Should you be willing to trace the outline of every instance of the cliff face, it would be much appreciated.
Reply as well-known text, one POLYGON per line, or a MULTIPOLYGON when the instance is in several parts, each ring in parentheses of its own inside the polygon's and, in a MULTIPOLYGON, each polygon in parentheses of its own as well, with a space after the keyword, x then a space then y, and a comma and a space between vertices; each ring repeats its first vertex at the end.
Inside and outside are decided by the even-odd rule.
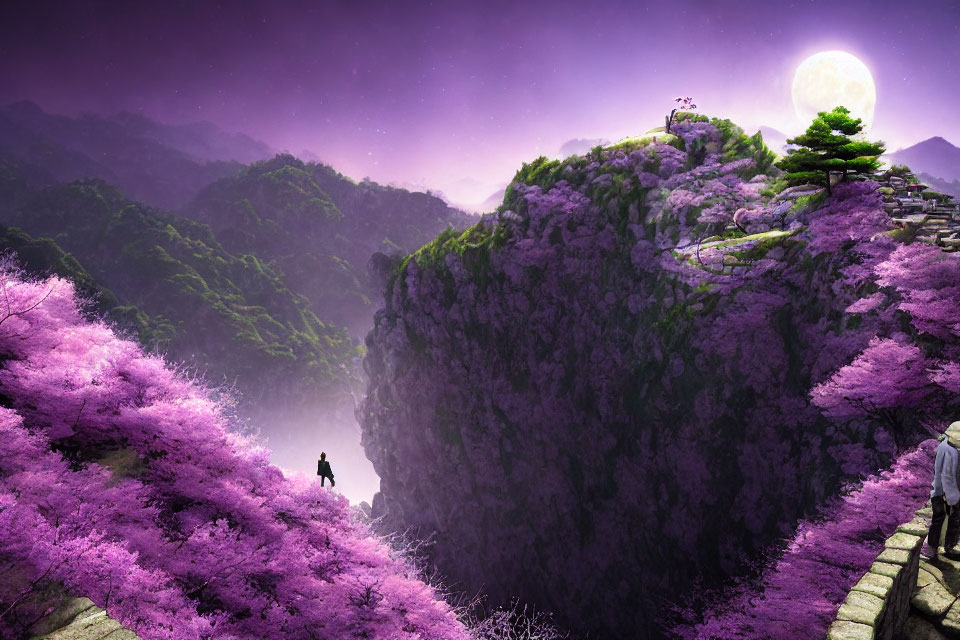
POLYGON ((843 475, 871 468, 892 452, 894 443, 919 441, 911 425, 893 434, 864 422, 835 427, 809 402, 809 389, 861 349, 893 312, 843 313, 866 289, 863 274, 893 246, 873 183, 841 184, 832 200, 800 188, 774 195, 779 185, 759 173, 770 170, 770 155, 759 137, 748 138, 727 120, 678 122, 675 136, 635 140, 556 163, 540 159, 519 171, 499 211, 460 235, 446 233, 404 261, 387 289, 386 304, 367 339, 368 394, 360 410, 365 448, 383 482, 373 508, 386 527, 437 534, 431 559, 454 587, 486 592, 495 603, 517 595, 554 612, 567 628, 601 638, 659 636, 657 615, 701 574, 708 582, 744 569, 742 564, 835 489, 843 475))

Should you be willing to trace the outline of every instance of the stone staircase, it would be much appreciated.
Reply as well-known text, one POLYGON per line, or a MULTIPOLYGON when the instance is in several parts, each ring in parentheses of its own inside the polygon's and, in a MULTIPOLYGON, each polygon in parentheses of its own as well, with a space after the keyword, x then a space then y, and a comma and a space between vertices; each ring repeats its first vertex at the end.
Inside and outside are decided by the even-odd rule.
POLYGON ((952 252, 960 250, 960 215, 955 208, 938 207, 928 212, 920 212, 895 215, 891 216, 893 221, 898 228, 916 229, 916 239, 928 244, 942 247, 945 252, 952 252))
MULTIPOLYGON (((960 637, 960 561, 949 559, 941 555, 939 559, 934 565, 921 556, 916 586, 911 599, 911 611, 904 628, 902 637, 906 640, 943 640, 960 637)), ((917 525, 928 528, 932 512, 929 505, 917 513, 917 525)))
POLYGON ((925 221, 920 227, 920 232, 917 237, 924 242, 942 247, 946 251, 951 252, 960 250, 960 217, 953 211, 939 207, 927 215, 925 221))

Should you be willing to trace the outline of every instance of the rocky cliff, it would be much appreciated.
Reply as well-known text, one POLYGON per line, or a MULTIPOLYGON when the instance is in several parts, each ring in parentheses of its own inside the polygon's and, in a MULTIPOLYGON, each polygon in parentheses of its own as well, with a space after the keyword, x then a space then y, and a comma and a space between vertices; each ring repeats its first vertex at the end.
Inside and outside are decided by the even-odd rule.
POLYGON ((659 637, 658 614, 700 577, 708 584, 739 571, 765 544, 788 531, 796 519, 836 489, 844 475, 875 468, 900 445, 920 441, 915 423, 901 422, 889 430, 868 421, 830 422, 808 399, 812 387, 850 359, 893 317, 894 310, 864 306, 861 314, 844 311, 873 287, 863 275, 895 245, 873 183, 842 184, 830 200, 816 190, 784 189, 760 136, 748 137, 729 121, 682 117, 673 134, 635 139, 560 161, 536 160, 517 173, 499 210, 462 234, 446 233, 405 260, 388 285, 386 301, 367 340, 368 395, 360 411, 365 448, 383 482, 373 508, 386 527, 436 534, 431 560, 456 588, 486 592, 495 603, 517 594, 555 613, 567 628, 598 638, 659 637))

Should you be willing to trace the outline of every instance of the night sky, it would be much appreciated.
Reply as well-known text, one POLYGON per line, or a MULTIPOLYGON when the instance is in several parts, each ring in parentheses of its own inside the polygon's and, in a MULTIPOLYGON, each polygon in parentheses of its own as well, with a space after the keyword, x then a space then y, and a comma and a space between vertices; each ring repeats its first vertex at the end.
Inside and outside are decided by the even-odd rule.
POLYGON ((660 125, 676 95, 692 95, 703 113, 730 118, 750 128, 765 124, 793 134, 800 128, 789 94, 793 70, 808 54, 835 48, 857 55, 873 71, 878 93, 874 134, 894 149, 939 134, 960 146, 960 4, 957 0, 773 2, 769 0, 637 2, 558 1, 326 2, 38 2, 0 3, 0 104, 28 98, 57 113, 136 111, 169 124, 207 119, 228 130, 241 131, 299 155, 304 149, 350 176, 403 185, 436 188, 462 202, 481 201, 509 179, 522 161, 555 153, 570 138, 618 139, 660 125))

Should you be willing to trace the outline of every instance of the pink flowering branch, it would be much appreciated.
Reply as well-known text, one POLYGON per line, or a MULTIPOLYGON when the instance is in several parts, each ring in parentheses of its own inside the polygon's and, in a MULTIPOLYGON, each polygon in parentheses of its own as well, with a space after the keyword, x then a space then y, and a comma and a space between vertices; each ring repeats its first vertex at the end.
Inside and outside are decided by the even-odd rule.
POLYGON ((674 107, 666 118, 666 132, 670 134, 675 115, 678 110, 685 111, 689 111, 697 108, 693 102, 691 97, 676 97, 673 102, 679 103, 674 107))

